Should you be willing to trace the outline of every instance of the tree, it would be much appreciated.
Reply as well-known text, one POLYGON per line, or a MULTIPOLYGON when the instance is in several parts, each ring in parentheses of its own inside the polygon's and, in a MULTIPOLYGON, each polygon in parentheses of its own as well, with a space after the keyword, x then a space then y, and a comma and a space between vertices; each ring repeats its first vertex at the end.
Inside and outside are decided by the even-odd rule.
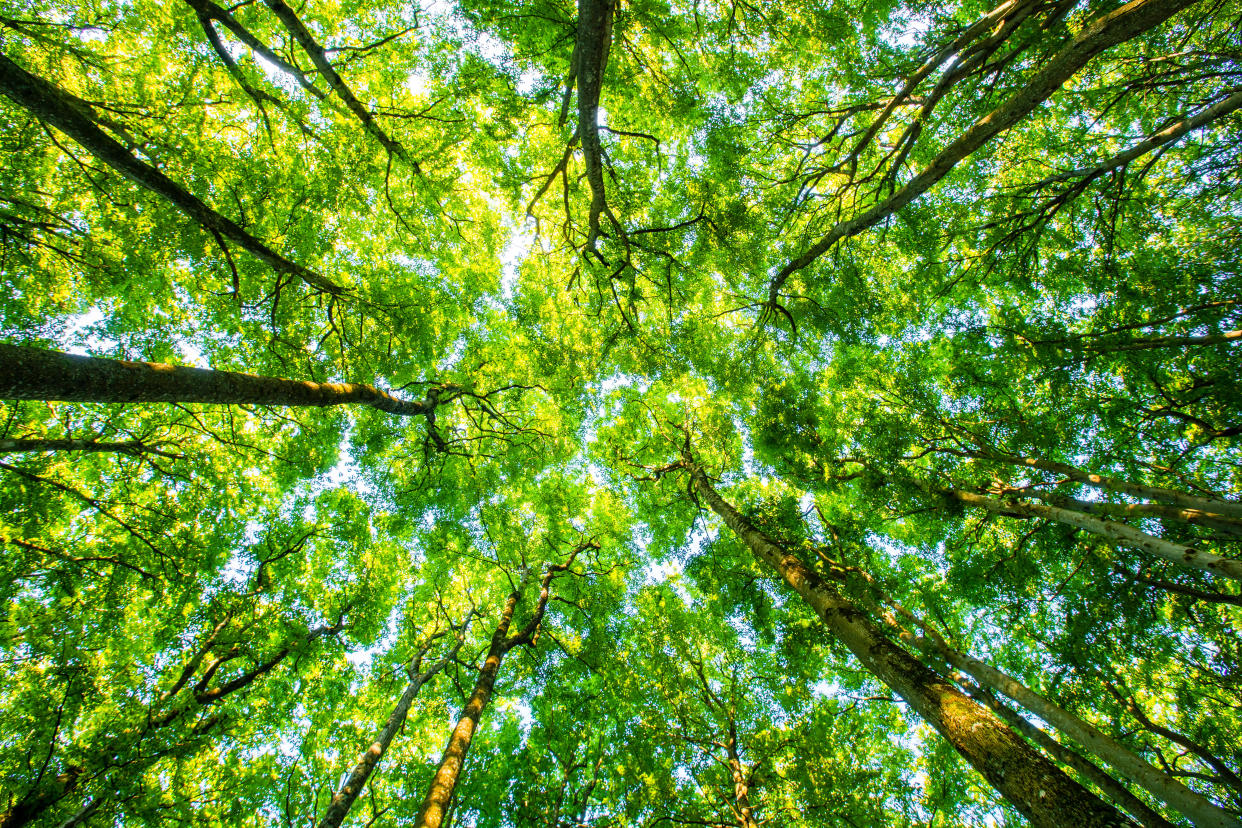
POLYGON ((789 825, 1238 825, 1242 818, 1242 531, 1241 233, 1242 59, 1234 0, 852 2, 803 6, 482 0, 445 4, 127 3, 6 0, 0 13, 0 521, 0 824, 246 824, 546 826, 789 825))

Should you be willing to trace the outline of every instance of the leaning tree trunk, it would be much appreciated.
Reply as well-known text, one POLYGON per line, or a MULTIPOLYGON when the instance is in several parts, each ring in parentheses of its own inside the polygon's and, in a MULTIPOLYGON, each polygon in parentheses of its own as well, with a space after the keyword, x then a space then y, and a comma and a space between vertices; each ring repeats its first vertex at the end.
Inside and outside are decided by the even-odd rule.
POLYGON ((1022 518, 1040 517, 1089 532, 1103 538, 1113 545, 1135 548, 1180 566, 1201 570, 1213 575, 1242 580, 1242 561, 1221 556, 1151 535, 1119 522, 1107 520, 1072 509, 1047 504, 1002 499, 956 489, 941 489, 942 493, 967 505, 978 506, 998 515, 1022 518))
POLYGON ((1053 758, 1076 771, 1084 778, 1090 781, 1108 797, 1134 816, 1144 828, 1175 828, 1171 823, 1128 790, 1125 786, 1090 761, 1056 740, 1053 736, 1031 723, 1016 711, 1003 704, 994 694, 969 682, 962 674, 954 672, 952 676, 969 696, 984 704, 1018 732, 1040 747, 1053 758))
POLYGON ((1066 47, 1043 62, 1026 84, 1000 105, 974 122, 968 129, 941 150, 922 171, 882 201, 859 214, 836 224, 823 237, 774 276, 769 286, 770 301, 775 302, 783 285, 795 273, 807 267, 843 240, 859 234, 884 220, 921 196, 947 175, 962 161, 1033 112, 1101 52, 1133 38, 1162 23, 1182 9, 1192 5, 1196 0, 1134 0, 1092 20, 1066 47))
POLYGON ((425 684, 456 657, 464 641, 464 628, 460 633, 454 646, 435 664, 423 671, 418 671, 421 661, 441 633, 427 640, 410 662, 409 673, 410 679, 406 688, 374 742, 362 755, 349 776, 332 799, 318 828, 339 828, 373 772, 385 754, 396 734, 403 726, 408 716, 409 710, 421 687, 425 684))
POLYGON ((523 629, 510 637, 508 633, 524 582, 508 596, 499 624, 493 635, 483 667, 479 670, 474 687, 454 729, 413 828, 440 828, 444 825, 475 730, 490 699, 504 657, 515 647, 532 643, 546 609, 552 580, 558 572, 567 570, 581 551, 587 548, 599 548, 593 541, 576 547, 564 564, 549 565, 542 580, 539 598, 531 617, 523 629))
POLYGON ((1085 748, 1122 774, 1189 818, 1199 828, 1242 828, 1242 823, 1172 777, 1156 768, 1120 743, 1094 726, 1031 690, 1016 679, 988 664, 950 646, 937 635, 922 638, 906 635, 904 640, 931 656, 942 659, 954 668, 970 676, 987 689, 1008 697, 1085 748))
POLYGON ((1006 463, 1021 467, 1034 468, 1064 476, 1076 482, 1102 490, 1175 505, 1207 513, 1218 513, 1237 519, 1242 519, 1242 503, 1211 497, 1199 496, 1168 488, 1148 485, 1090 472, 1068 464, 1038 457, 1021 457, 997 451, 959 451, 950 453, 982 460, 1006 463))
POLYGON ((402 416, 427 416, 434 413, 438 392, 433 389, 424 400, 405 400, 368 385, 352 383, 319 383, 154 363, 87 357, 21 345, 0 344, 0 399, 26 399, 56 401, 113 403, 163 402, 323 407, 357 403, 402 416))
POLYGON ((608 211, 598 113, 603 77, 611 45, 615 0, 579 0, 576 40, 574 52, 574 70, 578 93, 578 122, 577 133, 583 149, 587 180, 592 196, 589 212, 587 249, 593 250, 600 233, 600 216, 608 211))
POLYGON ((942 633, 886 594, 874 581, 864 574, 871 588, 887 606, 923 632, 925 637, 918 636, 900 623, 894 613, 868 603, 867 608, 902 642, 930 657, 952 678, 973 697, 987 705, 1012 726, 1065 764, 1075 768, 1136 816, 1145 825, 1168 826, 1167 822, 1100 769, 1073 752, 996 700, 994 693, 1008 697, 1082 746, 1131 780, 1194 821, 1196 825, 1218 828, 1242 828, 1237 820, 1166 773, 1161 771, 1094 726, 1032 691, 1016 679, 988 664, 952 647, 942 633), (978 683, 981 694, 973 692, 969 678, 978 683))
POLYGON ((894 643, 855 605, 774 539, 757 529, 716 491, 701 468, 687 455, 682 462, 691 475, 692 486, 761 561, 768 564, 807 602, 835 636, 883 683, 892 689, 944 737, 1004 797, 1037 826, 1060 828, 1067 826, 1134 826, 1128 818, 1074 781, 992 714, 894 643))

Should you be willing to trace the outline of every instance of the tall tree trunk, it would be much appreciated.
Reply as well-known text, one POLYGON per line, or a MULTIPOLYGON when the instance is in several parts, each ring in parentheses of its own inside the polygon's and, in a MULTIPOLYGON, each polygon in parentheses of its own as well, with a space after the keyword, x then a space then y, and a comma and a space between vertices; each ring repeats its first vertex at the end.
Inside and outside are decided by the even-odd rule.
POLYGON ((405 416, 433 416, 439 391, 433 389, 424 401, 404 400, 369 385, 350 383, 320 383, 162 364, 80 356, 21 345, 0 344, 0 399, 27 399, 57 401, 115 403, 164 402, 322 407, 349 404, 364 404, 389 413, 405 416))
POLYGON ((986 705, 1016 731, 1036 744, 1053 758, 1076 771, 1137 819, 1144 828, 1174 828, 1171 823, 1139 799, 1119 782, 1090 761, 1056 740, 1053 736, 1033 724, 1017 712, 1005 705, 991 693, 971 683, 960 673, 953 671, 952 676, 968 695, 986 705))
POLYGON ((603 152, 599 133, 598 114, 603 78, 611 45, 613 21, 616 0, 579 0, 576 38, 573 69, 577 84, 578 122, 577 133, 582 145, 588 184, 592 194, 589 211, 587 248, 593 251, 600 232, 600 217, 608 212, 603 165, 603 152))
POLYGON ((729 739, 727 746, 728 764, 733 785, 733 807, 737 820, 738 828, 759 828, 759 824, 754 817, 754 810, 750 801, 750 783, 748 770, 742 761, 737 748, 736 726, 731 717, 729 725, 729 739))
POLYGON ((1162 503, 1117 503, 1097 501, 1086 501, 1053 492, 1045 492, 1033 489, 1025 495, 1053 505, 1087 514, 1109 518, 1126 518, 1139 519, 1150 517, 1195 524, 1231 534, 1242 535, 1242 521, 1217 512, 1211 512, 1162 503))
POLYGON ((774 568, 811 607, 831 631, 870 672, 899 695, 947 740, 986 780, 1036 826, 1063 828, 1070 826, 1134 826, 1129 819, 1082 787, 1040 754, 991 713, 892 642, 862 611, 778 542, 755 527, 717 493, 700 466, 687 453, 681 461, 690 474, 694 489, 760 560, 774 568))
POLYGON ((464 627, 459 634, 455 645, 437 662, 425 671, 418 671, 421 661, 439 636, 431 636, 410 662, 409 674, 410 678, 406 688, 374 742, 362 755, 350 775, 333 797, 318 828, 339 828, 356 799, 363 789, 372 773, 382 759, 396 734, 405 723, 410 708, 421 687, 455 658, 464 642, 464 627))
POLYGON ((1214 575, 1242 580, 1242 561, 1224 557, 1150 535, 1124 524, 1099 518, 1071 509, 1045 504, 1002 499, 957 489, 940 489, 942 493, 965 504, 981 507, 995 514, 1019 518, 1040 517, 1090 532, 1105 539, 1111 544, 1136 548, 1175 564, 1204 571, 1214 575))
POLYGON ((134 183, 162 197, 205 229, 232 241, 279 272, 295 276, 316 289, 333 294, 343 293, 342 288, 324 277, 283 257, 233 221, 213 209, 153 166, 138 159, 127 149, 100 129, 87 107, 72 102, 62 90, 45 80, 28 72, 5 56, 0 55, 0 91, 39 119, 63 132, 100 160, 134 183))
POLYGON ((58 451, 83 452, 114 452, 137 456, 146 453, 180 459, 182 455, 158 449, 139 440, 121 441, 102 441, 78 439, 58 439, 23 438, 19 439, 0 439, 0 454, 15 453, 33 453, 58 451))
POLYGON ((941 450, 947 453, 978 459, 1008 463, 1017 466, 1034 468, 1065 476, 1071 480, 1103 490, 1149 500, 1154 500, 1208 513, 1218 513, 1237 519, 1242 519, 1242 504, 1217 498, 1200 496, 1167 488, 1135 483, 1118 478, 1092 473, 1068 464, 1036 457, 1021 457, 998 451, 971 451, 941 450))
POLYGON ((508 596, 500 621, 493 635, 483 667, 479 670, 473 690, 457 722, 414 824, 414 828, 443 828, 445 821, 475 731, 492 694, 502 661, 508 652, 518 646, 532 643, 543 617, 550 594, 551 581, 557 573, 568 569, 581 550, 599 547, 594 541, 577 546, 565 563, 548 566, 542 581, 539 599, 530 619, 520 631, 510 637, 509 630, 526 579, 508 596))
POLYGON ((1127 778, 1139 785, 1187 817, 1199 828, 1242 828, 1242 823, 1181 783, 1153 766, 1101 730, 1034 692, 1016 679, 988 664, 951 647, 938 634, 923 638, 903 634, 904 640, 931 656, 943 659, 956 669, 966 673, 988 689, 1006 696, 1084 747, 1127 778))
MULTIPOLYGON (((1080 744, 1122 774, 1194 821, 1196 825, 1214 828, 1242 828, 1235 818, 1146 761, 1094 726, 1039 695, 1005 673, 952 647, 944 634, 887 595, 866 573, 861 573, 881 600, 927 636, 919 637, 902 625, 892 613, 871 605, 867 606, 900 640, 949 669, 945 672, 974 698, 979 698, 1005 720, 1060 761, 1078 770, 1145 824, 1168 825, 1165 821, 1101 770, 1059 743, 995 699, 992 693, 1003 694, 1080 744), (978 682, 982 689, 974 693, 968 676, 978 682)), ((835 568, 845 571, 837 562, 828 561, 835 568)))

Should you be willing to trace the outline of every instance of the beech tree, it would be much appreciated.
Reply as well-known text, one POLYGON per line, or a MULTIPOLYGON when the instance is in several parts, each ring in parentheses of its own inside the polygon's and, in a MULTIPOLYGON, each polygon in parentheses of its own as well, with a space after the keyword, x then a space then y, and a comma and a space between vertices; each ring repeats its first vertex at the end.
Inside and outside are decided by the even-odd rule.
POLYGON ((599 0, 217 4, 0 0, 0 732, 0 825, 671 826, 1242 825, 1242 405, 1241 10, 1235 0, 826 1, 796 7, 599 0))

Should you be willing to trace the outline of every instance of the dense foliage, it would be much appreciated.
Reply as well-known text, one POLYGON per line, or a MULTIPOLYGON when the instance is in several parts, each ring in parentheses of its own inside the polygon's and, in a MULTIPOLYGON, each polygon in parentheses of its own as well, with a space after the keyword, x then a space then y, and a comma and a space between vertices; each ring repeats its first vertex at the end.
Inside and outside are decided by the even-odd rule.
MULTIPOLYGON (((1237 0, 828 0, 812 4, 643 0, 461 0, 457 2, 130 0, 0 0, 0 442, 0 825, 315 825, 333 812, 353 826, 779 826, 1238 825, 1242 814, 1242 162, 1242 9, 1237 0), (331 384, 236 398, 143 390, 140 368, 93 362, 56 376, 52 351, 331 384), (1026 800, 998 747, 972 745, 953 704, 1069 774, 1026 800), (348 802, 346 777, 389 722, 388 737, 348 802)), ((194 389, 212 378, 150 369, 194 389)))

